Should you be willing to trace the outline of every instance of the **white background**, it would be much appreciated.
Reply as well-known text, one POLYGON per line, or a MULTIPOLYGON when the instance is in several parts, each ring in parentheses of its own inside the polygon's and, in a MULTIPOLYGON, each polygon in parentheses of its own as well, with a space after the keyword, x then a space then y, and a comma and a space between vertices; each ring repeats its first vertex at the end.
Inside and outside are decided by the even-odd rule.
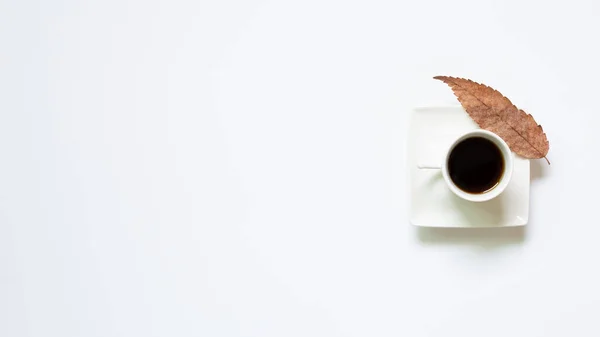
POLYGON ((599 336, 600 305, 598 262, 600 251, 597 201, 590 198, 598 188, 598 126, 600 4, 596 1, 286 1, 0 0, 0 336, 74 337, 79 336, 258 336, 599 336), (499 89, 544 126, 549 138, 551 167, 539 160, 532 163, 530 223, 523 229, 463 230, 420 230, 409 226, 405 153, 408 116, 412 106, 457 102, 449 89, 431 77, 440 74, 468 77, 499 89))

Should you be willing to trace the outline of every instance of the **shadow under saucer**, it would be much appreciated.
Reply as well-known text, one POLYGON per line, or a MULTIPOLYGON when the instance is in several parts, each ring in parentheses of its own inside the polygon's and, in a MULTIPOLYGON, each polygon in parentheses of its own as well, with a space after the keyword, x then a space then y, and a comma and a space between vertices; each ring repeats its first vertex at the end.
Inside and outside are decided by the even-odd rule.
POLYGON ((415 227, 418 240, 425 245, 442 245, 446 244, 478 246, 485 249, 492 249, 501 246, 522 244, 526 238, 526 230, 527 226, 517 226, 519 227, 467 228, 446 228, 424 227, 415 227))

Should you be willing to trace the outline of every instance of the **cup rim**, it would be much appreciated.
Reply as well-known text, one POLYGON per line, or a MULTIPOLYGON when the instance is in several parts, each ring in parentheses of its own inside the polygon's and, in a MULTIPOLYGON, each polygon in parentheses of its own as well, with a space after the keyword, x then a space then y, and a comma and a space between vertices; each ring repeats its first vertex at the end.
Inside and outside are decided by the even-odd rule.
POLYGON ((442 165, 442 174, 449 188, 454 194, 463 199, 474 202, 482 202, 490 200, 498 196, 505 190, 509 183, 512 176, 513 168, 513 154, 509 147, 503 139, 495 133, 487 130, 479 129, 466 132, 455 140, 448 149, 442 165), (459 188, 450 178, 449 171, 447 164, 450 155, 455 146, 466 139, 473 137, 483 137, 493 142, 497 145, 501 152, 504 160, 504 172, 498 184, 491 189, 483 193, 478 193, 476 194, 467 192, 459 188))

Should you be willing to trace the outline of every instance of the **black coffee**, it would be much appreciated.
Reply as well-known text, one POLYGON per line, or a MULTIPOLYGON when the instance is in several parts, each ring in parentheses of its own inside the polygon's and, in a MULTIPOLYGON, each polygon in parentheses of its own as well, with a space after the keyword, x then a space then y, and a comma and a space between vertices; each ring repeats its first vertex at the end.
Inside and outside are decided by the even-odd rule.
POLYGON ((450 177, 456 186, 462 190, 469 193, 483 193, 495 187, 499 182, 503 174, 504 166, 504 160, 500 149, 491 141, 485 138, 479 137, 472 137, 462 141, 454 147, 450 154, 447 165, 450 177))

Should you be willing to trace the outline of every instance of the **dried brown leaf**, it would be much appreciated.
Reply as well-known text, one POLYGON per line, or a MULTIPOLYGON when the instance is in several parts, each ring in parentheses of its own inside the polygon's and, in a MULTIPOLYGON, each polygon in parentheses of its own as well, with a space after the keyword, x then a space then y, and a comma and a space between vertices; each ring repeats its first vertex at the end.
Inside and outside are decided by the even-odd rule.
POLYGON ((512 151, 523 157, 532 159, 543 158, 550 163, 546 157, 549 150, 549 142, 541 126, 534 120, 532 116, 517 108, 511 101, 496 90, 485 85, 467 79, 444 76, 437 76, 433 78, 444 82, 451 88, 463 107, 474 121, 482 128, 496 133, 508 144, 512 151))

